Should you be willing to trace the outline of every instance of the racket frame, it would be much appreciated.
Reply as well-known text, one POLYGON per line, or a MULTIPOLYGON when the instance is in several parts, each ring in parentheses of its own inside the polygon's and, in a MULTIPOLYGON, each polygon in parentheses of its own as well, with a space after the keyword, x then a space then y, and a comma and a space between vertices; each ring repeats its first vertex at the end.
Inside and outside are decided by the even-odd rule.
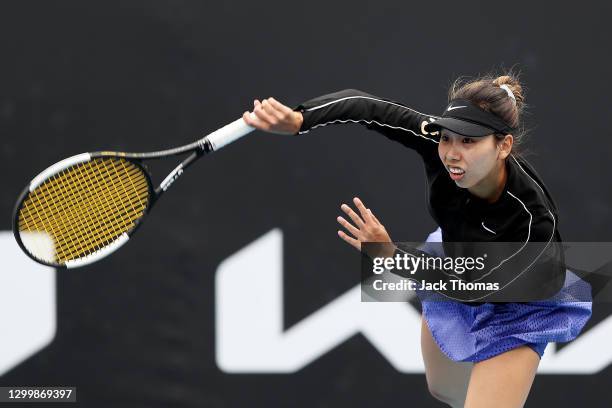
MULTIPOLYGON (((65 269, 82 266, 92 263, 109 255, 125 244, 141 225, 144 219, 158 200, 185 170, 197 160, 207 154, 218 150, 255 130, 255 128, 248 125, 240 118, 187 145, 160 151, 141 153, 130 153, 107 151, 85 153, 67 158, 49 167, 35 177, 19 196, 15 205, 12 225, 15 238, 20 248, 33 260, 44 265, 65 269), (72 266, 64 264, 53 264, 37 258, 29 252, 21 240, 18 222, 21 206, 31 192, 51 177, 76 164, 83 163, 98 158, 114 158, 126 159, 140 168, 144 174, 147 181, 149 199, 141 217, 137 219, 129 230, 120 235, 118 239, 101 249, 99 254, 91 254, 74 261, 70 261, 72 266), (171 171, 157 188, 153 187, 151 176, 143 161, 182 155, 189 152, 190 154, 171 171), (115 245, 119 239, 123 240, 115 245)), ((251 117, 255 117, 253 112, 251 117)))
POLYGON ((90 264, 111 254, 125 244, 138 229, 157 201, 182 174, 189 167, 196 161, 207 153, 212 152, 212 146, 206 141, 188 150, 180 148, 148 153, 128 153, 107 151, 83 153, 65 159, 51 166, 32 179, 30 183, 18 197, 13 213, 12 227, 14 236, 20 248, 33 260, 44 265, 56 268, 69 269, 90 264), (20 236, 19 225, 19 214, 23 204, 29 195, 33 191, 47 180, 68 168, 78 164, 89 162, 99 158, 116 158, 126 160, 138 167, 144 175, 147 183, 149 197, 142 216, 135 221, 133 226, 105 247, 97 250, 101 252, 91 254, 66 264, 50 263, 36 257, 26 248, 20 236), (163 180, 158 187, 154 187, 150 172, 143 163, 144 160, 154 160, 172 156, 182 155, 190 151, 192 153, 179 163, 163 180))

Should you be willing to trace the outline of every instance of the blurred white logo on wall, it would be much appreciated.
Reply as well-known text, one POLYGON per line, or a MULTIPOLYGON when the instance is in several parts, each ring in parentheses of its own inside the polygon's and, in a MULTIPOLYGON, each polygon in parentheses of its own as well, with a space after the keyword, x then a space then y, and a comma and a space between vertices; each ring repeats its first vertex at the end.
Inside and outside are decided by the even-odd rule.
MULTIPOLYGON (((393 302, 361 302, 361 288, 357 285, 303 320, 288 328, 283 328, 283 264, 282 231, 274 229, 223 261, 217 269, 215 285, 216 363, 221 370, 228 373, 292 373, 301 369, 356 334, 362 334, 394 368, 403 373, 424 373, 420 347, 420 314, 409 303, 393 302)), ((539 368, 538 373, 563 374, 594 374, 606 368, 612 361, 612 350, 609 346, 609 340, 612 336, 612 315, 559 351, 554 343, 549 343, 539 368)), ((317 277, 334 271, 316 271, 317 277)))
POLYGON ((29 259, 20 249, 15 241, 13 234, 9 231, 0 231, 0 252, 3 261, 0 271, 0 375, 2 375, 48 345, 54 337, 56 332, 56 273, 54 268, 43 266, 29 259))
MULTIPOLYGON (((216 274, 216 360, 220 369, 229 373, 291 373, 297 371, 333 349, 354 335, 361 334, 400 372, 423 372, 424 368, 420 354, 420 314, 407 303, 390 303, 362 302, 359 284, 290 328, 283 328, 283 264, 282 233, 280 229, 274 229, 221 263, 216 274)), ((316 271, 318 276, 326 271, 316 271)))

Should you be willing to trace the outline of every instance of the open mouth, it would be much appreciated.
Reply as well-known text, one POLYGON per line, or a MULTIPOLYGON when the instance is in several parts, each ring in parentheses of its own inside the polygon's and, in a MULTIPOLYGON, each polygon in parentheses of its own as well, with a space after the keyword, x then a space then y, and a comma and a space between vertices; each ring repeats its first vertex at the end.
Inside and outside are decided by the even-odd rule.
POLYGON ((448 169, 451 179, 455 180, 459 180, 464 177, 465 173, 465 170, 461 169, 461 168, 449 166, 448 169))

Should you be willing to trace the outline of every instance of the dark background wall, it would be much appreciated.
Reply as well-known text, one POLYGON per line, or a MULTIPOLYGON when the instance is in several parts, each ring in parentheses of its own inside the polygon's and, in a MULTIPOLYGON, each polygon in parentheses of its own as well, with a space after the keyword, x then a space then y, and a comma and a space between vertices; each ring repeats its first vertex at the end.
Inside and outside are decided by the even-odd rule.
MULTIPOLYGON (((464 2, 381 2, 103 1, 14 2, 3 4, 0 19, 0 168, 4 184, 0 199, 0 230, 10 230, 10 214, 18 193, 35 174, 57 160, 79 152, 102 150, 145 151, 180 145, 239 117, 258 98, 272 96, 291 105, 323 93, 350 87, 400 101, 424 112, 439 113, 445 104, 448 86, 457 76, 477 74, 518 64, 528 91, 531 161, 545 180, 560 209, 560 231, 566 241, 611 241, 612 222, 609 162, 612 148, 608 123, 612 86, 609 46, 611 6, 602 2, 572 4, 464 2)), ((0 385, 77 385, 81 406, 249 406, 258 405, 335 406, 406 405, 424 407, 443 406, 428 396, 423 374, 402 374, 389 365, 361 335, 353 338, 294 374, 224 374, 215 363, 214 274, 221 261, 273 228, 281 228, 284 238, 284 324, 288 328, 358 283, 357 254, 336 237, 338 206, 357 194, 374 210, 396 240, 421 240, 436 227, 426 211, 423 170, 418 155, 356 125, 329 127, 297 138, 257 132, 199 163, 174 186, 130 244, 110 258, 86 268, 57 274, 57 332, 51 344, 1 377, 0 385)), ((609 406, 610 367, 593 375, 538 375, 527 406, 609 406)), ((608 316, 612 308, 597 304, 585 334, 608 316)), ((153 175, 162 178, 167 168, 163 165, 153 175)))

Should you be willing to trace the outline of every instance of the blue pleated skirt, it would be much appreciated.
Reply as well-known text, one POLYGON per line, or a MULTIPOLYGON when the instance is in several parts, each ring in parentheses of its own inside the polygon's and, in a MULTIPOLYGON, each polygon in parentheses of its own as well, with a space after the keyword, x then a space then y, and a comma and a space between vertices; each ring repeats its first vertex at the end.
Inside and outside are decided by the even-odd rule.
MULTIPOLYGON (((440 295, 440 300, 434 300, 429 293, 426 299, 421 299, 422 313, 434 339, 444 354, 454 361, 469 362, 482 361, 517 347, 525 345, 530 347, 542 357, 548 342, 567 342, 576 338, 592 315, 592 302, 583 300, 590 299, 590 286, 567 269, 565 284, 559 293, 549 300, 523 303, 485 303, 481 305, 471 306, 444 298, 440 295), (580 301, 571 301, 571 299, 580 299, 580 301)), ((427 242, 442 242, 441 228, 439 228, 428 236, 427 242)), ((445 256, 433 249, 426 246, 422 249, 434 256, 445 256)))

